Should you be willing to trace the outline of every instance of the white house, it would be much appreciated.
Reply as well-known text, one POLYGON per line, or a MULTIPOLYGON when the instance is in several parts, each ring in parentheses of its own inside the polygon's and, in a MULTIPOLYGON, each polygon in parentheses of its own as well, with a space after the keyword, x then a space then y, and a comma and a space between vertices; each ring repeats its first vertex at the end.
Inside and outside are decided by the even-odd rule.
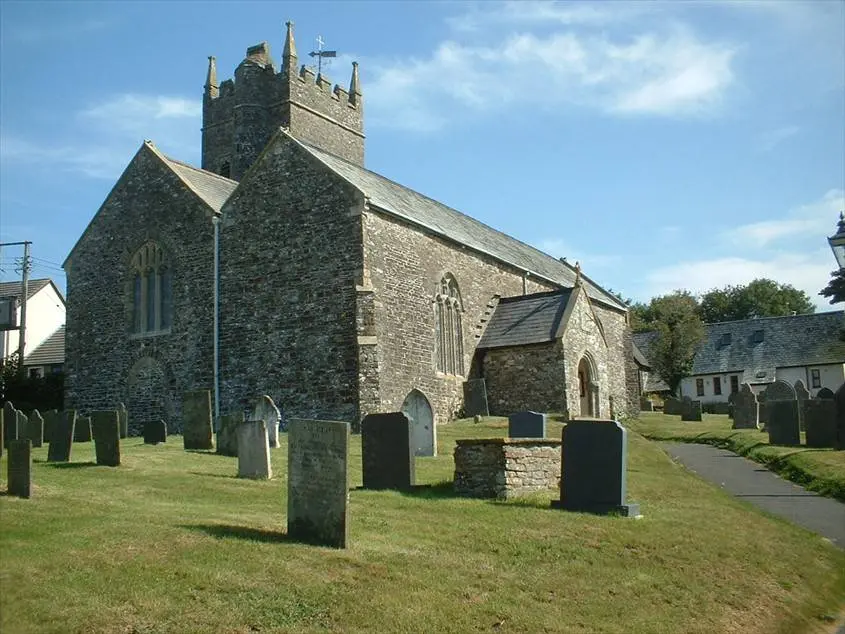
MULTIPOLYGON (((24 359, 24 365, 31 375, 42 376, 47 373, 61 370, 64 362, 65 299, 51 279, 34 279, 29 281, 26 305, 26 325, 24 359)), ((18 351, 19 345, 22 291, 20 282, 1 282, 0 287, 0 360, 4 361, 18 351)))

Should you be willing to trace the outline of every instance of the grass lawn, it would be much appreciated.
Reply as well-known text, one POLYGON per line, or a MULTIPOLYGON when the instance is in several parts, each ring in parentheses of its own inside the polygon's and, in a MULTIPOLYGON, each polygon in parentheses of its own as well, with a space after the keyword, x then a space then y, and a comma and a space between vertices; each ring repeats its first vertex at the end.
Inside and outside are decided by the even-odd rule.
MULTIPOLYGON (((714 415, 704 414, 702 422, 681 422, 679 416, 642 412, 639 419, 626 422, 629 428, 651 439, 706 443, 726 448, 766 465, 770 469, 795 482, 813 491, 845 501, 845 451, 799 447, 771 446, 768 442, 768 434, 755 430, 731 430, 732 421, 725 415, 714 415)), ((806 442, 802 432, 800 441, 806 442)))
MULTIPOLYGON (((756 633, 829 632, 845 606, 845 554, 816 535, 756 511, 675 465, 656 445, 636 434, 629 435, 629 499, 640 503, 644 518, 600 517, 548 509, 555 492, 508 503, 456 498, 442 482, 452 480, 454 439, 504 435, 507 424, 500 419, 481 423, 461 422, 439 427, 439 458, 417 458, 417 482, 439 485, 410 494, 351 490, 350 549, 336 550, 298 544, 285 539, 286 437, 272 455, 276 480, 261 482, 235 479, 236 459, 182 450, 181 437, 171 437, 165 445, 145 446, 136 438, 123 442, 123 467, 95 467, 92 443, 74 445, 71 465, 46 465, 46 448, 35 450, 33 499, 0 498, 0 630, 6 634, 22 632, 111 632, 129 634, 208 632, 603 632, 756 633)), ((351 484, 360 486, 360 437, 352 437, 351 484)), ((0 468, 5 479, 5 453, 0 468)))

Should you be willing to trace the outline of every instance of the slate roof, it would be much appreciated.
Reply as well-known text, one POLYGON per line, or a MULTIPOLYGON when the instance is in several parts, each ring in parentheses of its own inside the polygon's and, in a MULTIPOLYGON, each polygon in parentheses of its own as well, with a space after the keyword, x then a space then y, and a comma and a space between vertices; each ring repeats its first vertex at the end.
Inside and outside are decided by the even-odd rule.
MULTIPOLYGON (((20 280, 13 282, 0 282, 0 298, 7 297, 13 297, 16 299, 20 299, 22 292, 20 280)), ((31 299, 34 295, 46 286, 52 283, 50 279, 46 278, 39 279, 29 279, 27 291, 28 295, 27 299, 31 299)))
MULTIPOLYGON (((577 276, 573 267, 533 247, 488 226, 460 212, 362 167, 323 150, 294 139, 299 144, 334 172, 363 192, 373 206, 473 249, 490 255, 499 260, 538 275, 565 287, 573 287, 577 276)), ((628 310, 616 297, 604 290, 582 274, 584 285, 591 299, 621 310, 628 310)))
POLYGON ((65 360, 65 326, 61 325, 56 331, 29 354, 25 359, 24 366, 35 366, 59 364, 63 364, 65 360))
POLYGON ((195 167, 183 162, 161 155, 164 160, 175 173, 198 195, 215 211, 220 213, 222 206, 237 186, 237 182, 214 173, 195 167))
POLYGON ((561 321, 571 295, 571 289, 506 298, 500 300, 483 335, 478 344, 477 348, 481 349, 542 343, 552 341, 561 335, 561 321))
POLYGON ((653 331, 648 332, 633 333, 632 336, 635 358, 640 365, 648 368, 645 385, 643 387, 644 392, 650 393, 669 392, 669 387, 656 372, 652 370, 650 361, 651 349, 651 345, 656 337, 657 333, 653 331), (641 356, 640 360, 636 358, 637 351, 641 356))

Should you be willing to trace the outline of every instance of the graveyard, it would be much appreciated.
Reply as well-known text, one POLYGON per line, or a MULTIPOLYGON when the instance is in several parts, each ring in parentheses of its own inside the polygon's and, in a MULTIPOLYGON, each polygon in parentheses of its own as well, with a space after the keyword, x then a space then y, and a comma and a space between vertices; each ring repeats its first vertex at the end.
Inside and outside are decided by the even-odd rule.
MULTIPOLYGON (((98 460, 93 441, 74 442, 70 462, 47 463, 48 445, 32 449, 31 498, 0 495, 0 632, 222 632, 357 631, 646 632, 663 631, 826 632, 840 615, 845 595, 845 553, 811 532, 755 511, 683 469, 640 433, 736 434, 766 436, 755 430, 731 430, 727 417, 704 414, 702 422, 689 423, 661 414, 647 414, 628 423, 627 496, 639 505, 640 518, 567 511, 552 507, 560 492, 550 487, 510 499, 481 499, 456 495, 454 454, 458 441, 494 439, 508 436, 508 419, 463 420, 438 427, 437 457, 411 457, 413 486, 407 486, 408 456, 396 463, 405 479, 398 489, 363 489, 362 435, 348 435, 348 520, 345 548, 310 545, 288 533, 288 448, 298 430, 278 434, 278 446, 269 449, 272 478, 238 477, 239 459, 210 450, 186 450, 182 436, 171 435, 154 445, 137 436, 119 439, 119 466, 98 460)), ((562 425, 549 417, 545 438, 560 441, 562 425)), ((6 490, 8 450, 0 458, 0 490, 6 490)), ((771 448, 820 456, 834 456, 832 451, 771 448)), ((95 438, 102 423, 91 421, 95 438)), ((295 458, 307 464, 307 452, 295 458)))

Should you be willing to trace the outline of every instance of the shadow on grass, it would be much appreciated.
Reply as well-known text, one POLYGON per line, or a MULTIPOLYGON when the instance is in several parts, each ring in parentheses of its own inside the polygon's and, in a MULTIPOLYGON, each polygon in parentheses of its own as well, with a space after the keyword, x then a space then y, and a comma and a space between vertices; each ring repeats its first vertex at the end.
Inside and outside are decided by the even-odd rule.
POLYGON ((203 472, 189 471, 188 474, 202 476, 220 478, 224 478, 229 479, 233 478, 238 479, 236 474, 229 475, 225 474, 219 474, 203 472))
POLYGON ((184 449, 185 453, 204 455, 212 456, 229 457, 222 454, 217 453, 214 449, 209 450, 195 449, 184 449))
POLYGON ((425 499, 437 499, 462 498, 466 497, 455 493, 454 489, 453 482, 444 480, 433 484, 427 484, 415 485, 410 489, 399 491, 402 495, 425 499))
POLYGON ((98 466, 96 462, 92 461, 86 462, 46 462, 45 464, 54 468, 61 469, 72 469, 90 467, 94 467, 98 466))
POLYGON ((233 538, 257 542, 274 543, 291 542, 295 541, 283 532, 252 528, 253 527, 213 524, 196 524, 194 525, 181 525, 181 528, 205 533, 213 537, 220 538, 233 538))

